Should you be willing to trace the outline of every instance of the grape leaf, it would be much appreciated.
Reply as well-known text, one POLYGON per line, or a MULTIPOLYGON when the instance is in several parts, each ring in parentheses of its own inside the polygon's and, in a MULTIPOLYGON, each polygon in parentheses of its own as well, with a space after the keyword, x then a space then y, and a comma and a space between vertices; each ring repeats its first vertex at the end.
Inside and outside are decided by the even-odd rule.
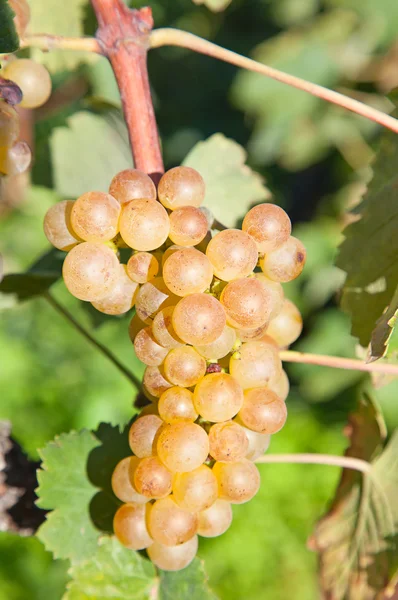
POLYGON ((207 8, 214 12, 220 12, 224 10, 231 4, 232 0, 193 0, 194 3, 198 5, 204 4, 207 8))
POLYGON ((215 218, 228 227, 234 227, 241 220, 252 205, 270 199, 270 193, 263 184, 262 178, 245 164, 246 152, 239 144, 218 133, 199 143, 193 148, 182 163, 198 170, 204 178, 206 185, 206 195, 204 205, 210 209, 215 218))
POLYGON ((389 339, 394 321, 389 326, 387 321, 392 318, 398 307, 395 293, 398 280, 398 238, 397 234, 398 214, 396 209, 398 197, 398 174, 396 166, 398 162, 398 142, 396 134, 387 130, 382 135, 378 152, 373 167, 373 178, 369 184, 368 189, 360 205, 355 209, 355 213, 360 215, 360 219, 349 225, 344 231, 345 239, 340 248, 336 263, 347 275, 343 291, 341 303, 344 310, 351 315, 352 323, 352 334, 357 337, 362 346, 367 346, 371 340, 373 330, 373 342, 371 350, 371 358, 376 359, 382 356, 389 339), (387 314, 382 318, 385 308, 390 305, 387 314))
POLYGON ((396 542, 398 535, 398 509, 396 501, 398 490, 398 435, 396 431, 383 451, 383 444, 386 434, 384 423, 378 409, 368 397, 364 396, 360 403, 359 410, 351 416, 349 426, 350 445, 344 455, 365 460, 370 463, 370 472, 364 476, 356 471, 347 469, 343 471, 332 506, 326 515, 320 520, 310 541, 310 547, 318 551, 320 559, 320 583, 325 596, 330 600, 373 600, 381 594, 398 573, 398 549, 396 542))
POLYGON ((55 187, 61 196, 75 198, 88 191, 98 190, 107 191, 112 178, 119 171, 132 166, 132 161, 128 143, 126 128, 117 111, 106 113, 106 117, 88 112, 79 112, 73 115, 68 121, 68 127, 58 127, 53 131, 50 142, 53 164, 55 187))
POLYGON ((15 51, 19 48, 19 39, 15 27, 13 19, 14 19, 14 13, 7 0, 0 0, 0 54, 5 53, 11 53, 15 51))
POLYGON ((178 572, 170 572, 160 571, 159 600, 185 600, 189 598, 191 600, 217 600, 217 596, 213 592, 208 586, 207 577, 204 569, 203 562, 197 558, 185 569, 178 572))

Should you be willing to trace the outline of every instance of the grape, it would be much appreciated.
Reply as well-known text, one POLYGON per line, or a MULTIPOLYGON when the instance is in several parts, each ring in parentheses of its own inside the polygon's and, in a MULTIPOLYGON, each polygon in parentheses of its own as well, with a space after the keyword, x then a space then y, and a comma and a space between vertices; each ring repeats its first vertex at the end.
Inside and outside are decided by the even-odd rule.
POLYGON ((138 458, 149 457, 155 454, 155 448, 156 446, 155 439, 158 432, 163 423, 162 419, 158 415, 153 414, 138 417, 131 426, 129 433, 129 444, 132 451, 138 458))
POLYGON ((159 435, 157 442, 157 452, 160 459, 171 472, 186 472, 191 471, 199 467, 207 458, 209 450, 209 444, 208 437, 205 431, 198 425, 188 421, 181 421, 163 427, 159 435))
POLYGON ((249 443, 244 430, 239 424, 232 421, 227 421, 214 424, 210 429, 209 434, 210 455, 217 461, 231 462, 244 458, 248 450, 249 443))
POLYGON ((139 285, 131 280, 128 276, 125 265, 119 265, 119 276, 114 286, 109 294, 100 300, 92 303, 96 310, 109 315, 122 315, 129 311, 134 305, 139 289, 139 285))
POLYGON ((208 229, 208 223, 205 214, 198 208, 191 206, 184 206, 172 212, 169 217, 170 221, 170 228, 169 237, 173 243, 182 246, 194 246, 201 242, 206 236, 208 229))
POLYGON ((0 100, 0 147, 6 148, 12 146, 16 141, 19 135, 19 119, 18 114, 15 109, 3 100, 0 100))
POLYGON ((205 184, 203 179, 197 171, 189 167, 184 166, 180 166, 169 170, 162 177, 158 186, 158 196, 161 203, 170 210, 174 210, 183 206, 192 206, 197 207, 201 205, 205 196, 205 184))
POLYGON ((285 299, 282 310, 276 318, 271 321, 268 329, 267 334, 273 338, 281 348, 291 345, 300 336, 303 327, 303 323, 301 315, 294 303, 287 299, 285 299))
POLYGON ((237 380, 243 389, 266 386, 270 380, 280 376, 282 368, 278 350, 272 344, 262 341, 247 342, 243 344, 238 352, 231 357, 229 365, 230 374, 237 380))
POLYGON ((279 398, 283 401, 287 399, 289 392, 290 386, 288 377, 285 371, 282 368, 281 374, 277 377, 272 379, 268 382, 267 387, 272 391, 276 393, 279 398))
POLYGON ((245 391, 243 405, 239 413, 239 418, 245 426, 259 433, 268 434, 272 434, 277 432, 284 426, 287 416, 286 404, 274 392, 267 388, 263 387, 259 387, 245 391))
POLYGON ((264 256, 260 261, 260 265, 263 272, 270 279, 279 282, 288 282, 298 277, 301 273, 304 267, 306 259, 306 251, 302 243, 296 238, 292 236, 278 248, 272 252, 264 256))
POLYGON ((196 535, 182 545, 171 547, 155 542, 147 549, 147 553, 150 559, 156 567, 165 571, 178 571, 187 567, 195 557, 198 549, 198 539, 196 535))
POLYGON ((171 292, 179 296, 186 296, 191 294, 203 292, 210 287, 213 277, 213 270, 210 262, 204 254, 193 248, 185 248, 175 252, 165 261, 163 269, 163 277, 166 284, 171 292))
POLYGON ((143 380, 144 389, 150 394, 155 397, 160 397, 168 388, 172 387, 172 383, 168 382, 164 375, 163 368, 162 370, 157 366, 148 366, 145 370, 143 380))
POLYGON ((255 240, 259 252, 264 253, 269 253, 281 246, 289 237, 291 233, 291 223, 289 217, 283 209, 273 204, 265 203, 253 207, 246 215, 243 221, 242 230, 246 232, 255 240))
POLYGON ((273 281, 265 276, 263 273, 255 273, 255 278, 262 284, 266 291, 269 298, 269 302, 271 307, 270 320, 274 319, 281 311, 283 306, 284 298, 284 293, 282 285, 278 282, 273 281))
POLYGON ((128 331, 130 339, 133 344, 136 337, 141 330, 147 327, 147 324, 142 321, 141 320, 136 313, 134 315, 130 322, 128 331))
POLYGON ((120 205, 115 198, 108 194, 100 192, 88 192, 81 196, 74 202, 71 215, 71 222, 73 229, 80 238, 86 241, 93 242, 104 242, 109 241, 117 235, 119 228, 119 219, 121 211, 120 205))
POLYGON ((174 423, 184 419, 195 421, 198 417, 193 404, 193 393, 190 391, 182 387, 175 386, 165 391, 160 398, 158 408, 159 414, 163 420, 168 423, 174 423))
POLYGON ((269 326, 269 322, 267 320, 264 324, 257 327, 253 329, 237 329, 236 334, 238 338, 241 342, 257 341, 262 339, 269 326))
POLYGON ((66 257, 63 266, 63 276, 65 284, 71 294, 81 300, 93 302, 100 300, 109 294, 116 283, 120 274, 120 264, 116 255, 111 249, 103 244, 84 242, 74 247, 66 257))
POLYGON ((213 471, 218 481, 220 498, 228 501, 234 504, 240 504, 248 501, 253 498, 258 491, 260 486, 260 476, 257 467, 250 461, 246 459, 241 459, 240 461, 228 463, 229 462, 216 462, 213 468, 213 471))
POLYGON ((152 332, 151 327, 147 327, 141 330, 136 336, 134 342, 134 348, 137 358, 145 364, 149 366, 158 366, 162 364, 167 355, 168 350, 159 345, 154 338, 152 332))
POLYGON ((25 32, 30 20, 30 9, 27 0, 9 0, 10 5, 15 14, 14 18, 14 22, 17 33, 19 38, 22 38, 25 32))
POLYGON ((175 348, 183 344, 182 340, 177 335, 172 324, 172 317, 175 306, 169 306, 164 308, 157 313, 152 324, 152 330, 154 337, 159 344, 166 348, 175 348))
POLYGON ((171 473, 160 461, 158 457, 154 456, 141 458, 134 472, 134 485, 139 493, 151 499, 158 499, 168 496, 172 490, 172 477, 171 473))
POLYGON ((141 550, 149 547, 154 542, 147 531, 146 518, 147 506, 135 504, 123 504, 117 511, 114 517, 113 523, 113 527, 115 535, 121 544, 128 548, 135 550, 141 550))
POLYGON ((153 254, 146 252, 137 252, 131 256, 127 264, 127 271, 130 278, 134 281, 141 284, 145 283, 153 279, 159 273, 159 263, 157 259, 153 254))
POLYGON ((152 506, 149 512, 148 519, 148 528, 152 537, 155 541, 168 546, 174 546, 185 543, 195 535, 197 531, 198 521, 198 516, 185 510, 178 506, 173 497, 169 496, 156 501, 152 506))
POLYGON ((157 197, 156 188, 151 178, 145 173, 136 169, 126 169, 115 175, 111 182, 108 192, 122 204, 138 199, 151 199, 156 200, 157 197))
POLYGON ((197 512, 202 511, 210 507, 216 500, 218 496, 218 483, 214 474, 210 468, 202 464, 199 468, 187 473, 179 473, 174 476, 173 483, 173 497, 175 501, 180 507, 192 512, 197 512))
POLYGON ((191 346, 182 346, 170 350, 164 362, 164 370, 166 378, 173 384, 184 387, 190 387, 195 385, 206 373, 206 362, 191 346))
POLYGON ((226 324, 226 317, 224 309, 218 300, 209 294, 197 293, 186 297, 179 301, 174 310, 172 318, 172 323, 177 334, 183 341, 191 345, 200 346, 210 344, 220 337, 226 324))
POLYGON ((138 463, 139 459, 135 457, 126 457, 119 462, 113 472, 111 483, 113 492, 117 498, 123 502, 131 502, 137 504, 145 504, 149 499, 138 493, 132 484, 130 477, 130 473, 134 471, 138 463))
POLYGON ((251 274, 257 263, 258 259, 258 253, 256 245, 252 238, 244 232, 236 229, 227 229, 216 234, 207 246, 206 254, 213 266, 215 275, 220 279, 224 281, 230 281, 239 278, 245 277, 251 274))
POLYGON ((3 73, 4 77, 13 81, 19 86, 23 94, 23 98, 19 105, 20 107, 33 109, 43 105, 50 98, 52 86, 51 78, 46 68, 41 64, 29 59, 17 59, 10 62, 5 68, 3 73))
POLYGON ((184 247, 179 245, 174 244, 172 245, 167 247, 162 256, 162 269, 164 265, 164 264, 169 257, 177 251, 180 250, 184 249, 184 247))
POLYGON ((134 200, 123 205, 120 220, 120 232, 123 239, 132 249, 143 251, 150 251, 160 247, 164 243, 168 236, 170 226, 167 212, 161 204, 155 200, 146 198, 134 200))
POLYGON ((248 278, 246 279, 238 279, 228 283, 221 293, 220 301, 224 308, 227 315, 227 320, 230 325, 239 329, 253 329, 259 327, 269 320, 272 308, 269 296, 260 282, 254 278, 248 278))
POLYGON ((215 341, 208 345, 202 346, 196 346, 195 348, 199 354, 208 360, 216 360, 225 357, 232 349, 235 344, 236 340, 236 333, 234 329, 228 326, 225 326, 221 334, 215 341))
POLYGON ((13 176, 26 172, 31 165, 32 155, 29 145, 23 141, 19 141, 11 146, 1 147, 0 150, 0 172, 4 175, 13 176))
POLYGON ((219 422, 228 420, 235 416, 243 405, 243 391, 239 384, 231 375, 223 373, 211 373, 202 378, 196 386, 194 392, 194 405, 196 410, 203 419, 213 422, 219 422))
POLYGON ((80 241, 71 226, 70 217, 73 204, 73 201, 66 200, 57 203, 51 207, 47 212, 44 219, 44 232, 49 242, 55 247, 64 251, 69 251, 80 241))
POLYGON ((142 285, 138 293, 136 300, 136 312, 140 319, 146 323, 150 324, 159 310, 177 302, 178 300, 170 291, 161 277, 157 277, 142 285))
POLYGON ((237 420, 241 427, 243 429, 248 440, 248 446, 245 458, 254 462, 258 457, 263 455, 269 447, 271 438, 270 434, 264 434, 256 432, 242 425, 238 417, 237 416, 237 420))
POLYGON ((231 525, 233 516, 232 511, 231 504, 224 500, 218 499, 207 509, 199 513, 198 534, 203 537, 216 537, 222 535, 231 525))

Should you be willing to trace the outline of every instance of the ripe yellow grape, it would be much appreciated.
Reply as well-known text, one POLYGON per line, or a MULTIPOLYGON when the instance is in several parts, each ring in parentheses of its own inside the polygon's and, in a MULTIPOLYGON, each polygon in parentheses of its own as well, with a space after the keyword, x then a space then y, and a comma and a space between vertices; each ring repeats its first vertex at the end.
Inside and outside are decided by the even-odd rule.
POLYGON ((172 490, 172 474, 160 461, 158 457, 154 456, 150 456, 141 459, 134 471, 134 485, 139 493, 149 498, 154 499, 164 498, 170 494, 172 490))
POLYGON ((8 148, 14 144, 18 139, 20 126, 19 125, 19 118, 17 112, 13 107, 3 100, 0 100, 0 147, 8 148))
POLYGON ((73 204, 74 201, 66 200, 57 203, 48 210, 44 218, 44 222, 43 226, 45 235, 49 242, 55 247, 64 251, 69 251, 81 241, 72 229, 70 217, 73 204))
POLYGON ((271 391, 275 392, 282 401, 286 401, 289 393, 290 387, 289 380, 286 373, 283 368, 279 376, 275 378, 273 378, 268 382, 267 386, 271 391))
POLYGON ((237 420, 241 427, 243 429, 248 440, 248 446, 245 458, 249 460, 254 461, 265 453, 268 448, 270 444, 271 436, 270 434, 264 434, 256 432, 242 425, 238 417, 237 416, 237 420))
POLYGON ((130 322, 128 331, 130 339, 133 344, 136 337, 141 330, 147 327, 147 324, 142 321, 141 320, 136 313, 134 315, 130 322))
POLYGON ((196 513, 207 509, 217 500, 218 494, 218 483, 214 474, 210 468, 205 465, 202 465, 189 473, 179 473, 174 476, 173 483, 173 498, 178 505, 186 510, 196 513))
POLYGON ((231 419, 238 413, 242 406, 243 402, 243 391, 237 380, 230 375, 225 373, 211 373, 202 378, 196 386, 194 392, 194 405, 196 410, 203 419, 216 423, 231 419))
POLYGON ((160 247, 166 240, 168 236, 170 226, 167 212, 161 204, 154 199, 141 199, 133 200, 123 205, 120 220, 120 233, 126 244, 135 250, 146 251, 154 250, 160 247))
POLYGON ((148 414, 137 418, 131 426, 129 433, 129 444, 131 449, 135 456, 142 458, 151 456, 156 453, 156 437, 163 424, 163 422, 161 418, 155 414, 148 414))
POLYGON ((164 426, 160 432, 157 441, 157 452, 160 459, 168 469, 174 472, 186 472, 194 470, 204 463, 208 456, 209 448, 208 436, 202 427, 189 421, 181 421, 164 426))
POLYGON ((214 274, 220 279, 224 281, 230 281, 236 279, 245 277, 251 274, 257 263, 258 259, 258 251, 254 240, 246 233, 240 230, 234 229, 227 229, 216 234, 207 246, 206 253, 214 269, 214 274))
POLYGON ((175 348, 183 344, 182 340, 178 336, 175 331, 172 322, 172 317, 175 306, 167 306, 159 311, 154 318, 152 325, 152 331, 155 339, 160 345, 166 348, 175 348))
POLYGON ((205 195, 205 184, 203 179, 197 171, 189 167, 184 166, 180 166, 169 170, 162 177, 158 186, 158 196, 161 203, 170 210, 174 210, 183 206, 190 206, 199 207, 203 202, 205 195))
POLYGON ((203 346, 195 346, 195 348, 199 354, 208 360, 217 360, 226 356, 232 349, 236 341, 236 334, 235 330, 231 327, 225 326, 221 334, 215 341, 210 344, 203 346))
POLYGON ((15 14, 14 18, 14 22, 18 37, 22 38, 25 32, 30 20, 30 9, 27 0, 9 0, 9 3, 15 14))
POLYGON ((92 303, 96 310, 109 315, 122 315, 129 311, 134 305, 139 289, 139 285, 131 280, 128 276, 125 265, 119 265, 119 276, 114 286, 109 294, 100 300, 92 303))
POLYGON ((134 341, 134 348, 137 358, 145 364, 149 366, 158 366, 162 364, 167 355, 168 350, 157 343, 153 336, 151 327, 146 327, 137 334, 134 341))
POLYGON ((45 104, 51 94, 52 87, 51 78, 46 68, 41 64, 29 59, 17 59, 10 62, 5 68, 3 73, 4 77, 9 79, 16 83, 21 89, 23 94, 23 98, 19 105, 20 107, 33 109, 45 104))
POLYGON ((282 309, 278 316, 270 322, 267 334, 272 337, 281 348, 288 346, 298 339, 302 331, 303 325, 303 321, 300 312, 293 302, 287 299, 285 299, 282 309))
POLYGON ((236 334, 238 338, 241 342, 257 341, 262 339, 264 335, 265 335, 269 325, 269 321, 267 321, 258 327, 251 329, 237 329, 236 334))
POLYGON ((65 284, 70 293, 81 300, 93 302, 98 301, 107 296, 112 290, 120 275, 120 264, 116 255, 112 250, 104 244, 85 242, 73 247, 66 257, 63 266, 63 276, 65 284))
POLYGON ((1 147, 0 150, 0 173, 9 176, 14 176, 23 173, 29 169, 32 159, 32 154, 29 145, 23 141, 18 141, 11 146, 1 147))
POLYGON ((220 301, 226 313, 228 323, 234 327, 241 329, 253 329, 259 327, 269 320, 272 308, 270 302, 270 298, 263 286, 256 278, 249 278, 245 279, 239 279, 229 282, 222 292, 220 297, 220 301))
POLYGON ((172 319, 173 326, 178 336, 185 342, 192 345, 199 346, 210 344, 220 337, 226 324, 226 316, 223 307, 218 300, 209 294, 197 293, 186 297, 179 301, 173 312, 172 319))
POLYGON ((153 254, 146 252, 137 252, 131 256, 127 264, 127 271, 130 278, 134 281, 141 284, 145 283, 155 278, 159 271, 159 263, 157 259, 153 254))
POLYGON ((172 245, 167 247, 162 256, 162 269, 164 265, 164 264, 169 257, 174 253, 179 250, 185 249, 183 248, 185 247, 175 244, 172 245))
POLYGON ((260 486, 260 476, 257 467, 250 461, 246 459, 241 459, 240 461, 232 462, 216 462, 213 468, 213 472, 217 478, 219 486, 219 494, 220 498, 228 501, 234 504, 239 504, 244 503, 252 499, 258 491, 260 486))
POLYGON ((238 352, 232 355, 230 360, 229 367, 230 373, 240 385, 244 389, 262 387, 268 384, 268 382, 280 376, 282 368, 278 350, 273 344, 263 341, 255 341, 242 344, 238 352))
POLYGON ((284 426, 287 416, 287 410, 286 405, 275 393, 266 387, 260 387, 251 389, 245 391, 243 405, 239 413, 239 418, 245 426, 259 433, 266 434, 273 434, 279 431, 284 426))
POLYGON ((157 194, 155 185, 149 175, 137 169, 126 169, 115 175, 111 182, 109 189, 109 193, 119 201, 121 205, 133 200, 145 198, 156 200, 157 194))
POLYGON ((161 277, 157 277, 142 285, 137 295, 136 302, 136 312, 141 320, 151 325, 151 322, 155 316, 161 309, 174 304, 178 301, 177 297, 172 294, 161 277))
POLYGON ((201 356, 190 346, 182 346, 170 350, 164 362, 164 370, 166 378, 175 385, 183 387, 192 387, 206 374, 206 360, 201 356))
POLYGON ((81 196, 74 202, 71 215, 71 222, 73 229, 80 238, 86 241, 93 242, 104 242, 109 241, 117 235, 119 228, 119 220, 121 212, 121 206, 114 197, 109 194, 94 191, 86 193, 81 196))
POLYGON ((113 524, 113 528, 115 535, 121 544, 128 548, 135 550, 141 550, 149 547, 153 542, 148 532, 146 521, 146 516, 149 506, 129 503, 121 506, 117 511, 114 517, 113 524))
POLYGON ((260 265, 263 272, 269 279, 279 282, 288 282, 293 280, 300 275, 304 267, 306 259, 306 251, 301 241, 291 235, 288 240, 271 253, 265 255, 260 261, 260 265))
POLYGON ((186 296, 191 294, 203 292, 210 287, 213 277, 213 270, 210 262, 204 254, 194 248, 185 248, 175 252, 166 259, 163 268, 163 277, 166 284, 172 293, 179 296, 186 296))
POLYGON ((173 211, 169 216, 170 222, 170 228, 169 237, 173 242, 175 244, 186 247, 194 246, 200 243, 206 236, 208 229, 208 224, 206 216, 201 210, 193 206, 184 206, 173 211))
POLYGON ((233 517, 231 504, 225 500, 217 499, 211 507, 199 513, 198 534, 203 537, 217 537, 225 533, 230 526, 232 522, 233 517))
POLYGON ((133 456, 129 456, 121 460, 113 471, 111 483, 113 492, 117 498, 123 502, 126 502, 138 504, 143 504, 148 502, 148 498, 138 493, 133 485, 129 474, 132 473, 138 464, 139 459, 133 456))
POLYGON ((173 385, 165 378, 164 373, 162 367, 154 366, 148 366, 145 370, 143 380, 144 389, 152 396, 158 398, 169 388, 173 385))
POLYGON ((246 232, 255 240, 259 252, 263 253, 267 253, 271 252, 283 244, 289 237, 291 233, 291 222, 286 212, 278 206, 270 203, 265 203, 253 207, 246 215, 243 221, 242 230, 246 232))
POLYGON ((179 507, 172 496, 157 500, 150 508, 148 516, 148 527, 150 534, 155 541, 168 546, 176 546, 180 544, 184 544, 196 534, 198 525, 198 516, 180 507, 179 507))
POLYGON ((246 456, 249 446, 249 442, 244 430, 239 424, 232 421, 225 421, 213 425, 209 430, 209 434, 210 455, 217 461, 229 462, 239 460, 246 456))
POLYGON ((147 549, 147 554, 154 565, 165 571, 178 571, 187 567, 195 557, 198 549, 198 539, 196 535, 183 544, 171 547, 155 542, 147 549))
POLYGON ((184 419, 192 421, 196 420, 198 416, 193 404, 193 393, 185 388, 177 386, 175 386, 165 391, 160 397, 158 405, 159 416, 167 423, 174 423, 184 419))
POLYGON ((270 320, 274 319, 281 311, 283 306, 284 298, 284 292, 281 283, 272 280, 267 277, 262 273, 255 273, 255 278, 262 284, 266 291, 269 298, 269 302, 271 307, 270 320))

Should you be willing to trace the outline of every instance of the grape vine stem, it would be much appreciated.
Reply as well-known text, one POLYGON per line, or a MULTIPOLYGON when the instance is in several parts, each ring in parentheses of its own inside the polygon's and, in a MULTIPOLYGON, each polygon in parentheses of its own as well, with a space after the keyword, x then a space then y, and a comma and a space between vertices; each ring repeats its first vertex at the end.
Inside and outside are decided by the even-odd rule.
POLYGON ((285 351, 280 351, 280 357, 283 362, 290 362, 315 365, 350 370, 356 370, 368 372, 378 372, 398 376, 398 365, 379 362, 366 363, 358 359, 352 359, 326 355, 321 355, 287 350, 285 351))
POLYGON ((91 335, 91 333, 84 328, 63 305, 58 302, 52 294, 48 291, 43 296, 48 303, 60 314, 87 340, 109 360, 113 363, 116 368, 130 381, 137 390, 140 390, 141 386, 141 382, 130 370, 126 368, 112 352, 105 346, 91 335))
POLYGON ((90 37, 66 37, 47 34, 39 34, 35 35, 28 35, 20 40, 20 49, 34 47, 46 52, 56 49, 67 50, 91 52, 92 53, 103 54, 103 53, 100 43, 96 38, 90 37))
POLYGON ((256 459, 255 463, 280 463, 315 464, 333 466, 359 471, 365 474, 371 473, 371 464, 364 460, 356 458, 343 456, 337 456, 325 454, 318 454, 304 453, 302 454, 271 454, 262 456, 256 459))

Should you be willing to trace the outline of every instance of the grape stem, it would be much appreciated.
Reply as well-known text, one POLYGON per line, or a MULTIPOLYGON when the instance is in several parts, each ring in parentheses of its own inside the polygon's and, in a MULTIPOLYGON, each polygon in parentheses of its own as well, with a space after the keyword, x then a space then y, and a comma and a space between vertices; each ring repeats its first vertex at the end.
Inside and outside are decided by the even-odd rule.
POLYGON ((34 47, 46 52, 56 49, 80 51, 103 54, 103 51, 100 43, 96 38, 90 37, 66 37, 47 34, 40 34, 36 35, 27 35, 22 39, 20 41, 20 49, 34 47))
POLYGON ((280 351, 280 359, 285 362, 290 362, 316 365, 342 369, 363 371, 368 372, 378 372, 398 376, 398 365, 379 362, 366 363, 358 359, 352 359, 333 356, 313 354, 287 350, 285 351, 280 351))
POLYGON ((60 314, 84 337, 110 361, 133 385, 139 391, 141 387, 141 382, 130 370, 126 368, 110 350, 100 342, 93 337, 90 332, 85 329, 72 315, 65 307, 58 302, 52 294, 48 291, 43 296, 48 303, 60 314))
POLYGON ((262 456, 256 459, 255 463, 285 463, 314 464, 334 466, 359 471, 365 474, 370 473, 372 467, 370 463, 364 460, 356 458, 344 456, 337 456, 325 454, 318 454, 304 453, 302 454, 271 454, 262 456))

